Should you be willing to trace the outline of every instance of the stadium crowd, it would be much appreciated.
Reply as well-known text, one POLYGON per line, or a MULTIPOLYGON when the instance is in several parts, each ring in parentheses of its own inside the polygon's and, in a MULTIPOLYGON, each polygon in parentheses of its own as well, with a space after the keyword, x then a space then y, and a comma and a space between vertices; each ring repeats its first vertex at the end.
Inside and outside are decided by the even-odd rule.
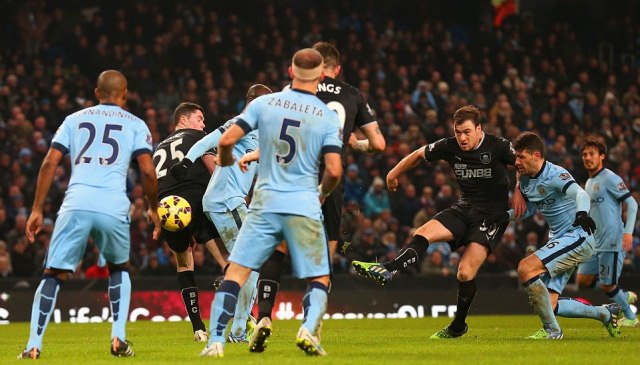
MULTIPOLYGON (((604 137, 610 152, 605 165, 621 176, 637 200, 640 192, 640 28, 640 5, 630 0, 589 17, 599 24, 597 31, 560 12, 542 30, 531 16, 517 15, 494 27, 489 1, 469 2, 408 1, 399 6, 383 1, 371 0, 363 2, 256 1, 244 9, 220 2, 139 0, 106 5, 100 2, 7 1, 8 9, 0 14, 0 158, 0 277, 38 277, 56 217, 69 180, 70 161, 59 167, 47 201, 45 226, 34 245, 28 245, 24 232, 35 189, 38 170, 57 128, 68 114, 96 103, 92 88, 99 72, 111 68, 121 70, 129 80, 129 110, 147 122, 155 144, 172 132, 171 114, 181 100, 203 105, 208 132, 243 110, 245 89, 256 82, 280 91, 289 81, 286 70, 293 52, 321 40, 334 42, 343 54, 343 78, 363 92, 375 112, 388 146, 382 155, 364 155, 347 151, 345 160, 343 250, 334 260, 335 273, 348 272, 350 260, 389 260, 415 229, 457 200, 458 190, 452 170, 443 164, 423 165, 401 179, 398 193, 387 192, 384 179, 388 170, 414 149, 452 134, 451 117, 454 110, 468 104, 478 105, 484 117, 483 130, 509 139, 526 130, 540 133, 547 145, 547 159, 568 169, 581 184, 588 178, 580 157, 580 146, 586 136, 596 133, 604 137)), ((145 213, 142 188, 136 170, 131 168, 127 187, 131 202, 132 274, 154 276, 175 273, 175 262, 166 243, 153 241, 145 213)), ((546 222, 538 215, 511 225, 481 271, 495 273, 514 272, 520 259, 546 241, 546 222)), ((443 243, 430 245, 428 256, 417 274, 452 275, 461 256, 443 243)), ((107 277, 98 264, 97 248, 90 244, 79 274, 86 277, 107 277)), ((214 274, 221 270, 199 244, 194 251, 196 272, 214 274)), ((625 262, 625 271, 640 270, 640 230, 636 227, 633 250, 625 262)))

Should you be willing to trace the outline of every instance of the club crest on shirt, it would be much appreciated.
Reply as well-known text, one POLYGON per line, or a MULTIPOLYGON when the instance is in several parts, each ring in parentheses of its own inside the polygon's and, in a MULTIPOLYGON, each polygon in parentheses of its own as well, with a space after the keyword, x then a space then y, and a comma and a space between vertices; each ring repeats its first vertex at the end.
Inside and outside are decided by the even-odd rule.
POLYGON ((599 183, 595 183, 593 186, 593 191, 595 192, 599 192, 600 188, 600 187, 599 183))
POLYGON ((622 191, 626 191, 627 189, 627 188, 624 182, 622 182, 617 185, 618 190, 622 191))
POLYGON ((559 176, 560 179, 565 180, 569 179, 572 176, 568 173, 561 173, 559 176))
POLYGON ((480 161, 484 164, 489 164, 491 161, 491 153, 489 152, 484 152, 480 153, 480 161))
POLYGON ((544 195, 545 194, 545 190, 543 186, 538 186, 538 188, 537 189, 540 195, 544 195))

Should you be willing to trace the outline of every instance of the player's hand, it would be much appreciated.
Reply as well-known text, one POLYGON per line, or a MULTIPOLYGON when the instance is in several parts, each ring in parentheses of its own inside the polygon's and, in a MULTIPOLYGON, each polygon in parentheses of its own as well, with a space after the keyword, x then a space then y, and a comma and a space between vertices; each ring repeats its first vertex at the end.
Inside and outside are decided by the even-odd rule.
POLYGON ((501 211, 503 212, 499 212, 495 213, 489 217, 484 219, 483 224, 486 228, 489 228, 494 226, 495 225, 496 227, 500 227, 506 224, 510 221, 510 217, 508 212, 506 211, 501 211))
POLYGON ((592 218, 588 214, 588 213, 584 211, 580 211, 576 213, 576 217, 573 226, 575 227, 579 226, 586 232, 590 235, 594 233, 596 229, 596 225, 592 218))
POLYGON ((388 190, 393 192, 397 191, 397 188, 399 184, 397 178, 392 176, 391 174, 388 174, 386 178, 387 188, 388 190))
POLYGON ((44 217, 42 211, 38 211, 34 210, 29 217, 26 226, 26 236, 29 242, 32 244, 35 242, 35 236, 41 231, 43 224, 44 217))
POLYGON ((154 229, 153 232, 152 237, 154 240, 158 240, 160 236, 161 230, 161 222, 157 212, 157 208, 152 208, 150 207, 147 211, 147 215, 148 221, 154 225, 154 229))
POLYGON ((622 248, 624 252, 630 252, 632 248, 633 241, 633 237, 632 234, 628 233, 624 233, 623 235, 622 242, 622 248))
POLYGON ((514 210, 514 217, 515 219, 519 218, 524 215, 527 209, 527 205, 522 193, 519 187, 517 185, 514 191, 512 199, 512 203, 514 210))
POLYGON ((351 148, 355 149, 357 145, 358 140, 355 134, 353 132, 350 136, 348 143, 351 148))
POLYGON ((247 153, 241 157, 239 161, 238 160, 238 165, 241 171, 243 172, 247 172, 248 170, 249 165, 251 162, 258 161, 260 156, 259 153, 259 149, 254 151, 247 153))
POLYGON ((177 181, 180 181, 185 179, 188 173, 189 168, 193 165, 193 162, 187 158, 183 158, 179 163, 175 165, 170 168, 170 173, 173 178, 177 181))

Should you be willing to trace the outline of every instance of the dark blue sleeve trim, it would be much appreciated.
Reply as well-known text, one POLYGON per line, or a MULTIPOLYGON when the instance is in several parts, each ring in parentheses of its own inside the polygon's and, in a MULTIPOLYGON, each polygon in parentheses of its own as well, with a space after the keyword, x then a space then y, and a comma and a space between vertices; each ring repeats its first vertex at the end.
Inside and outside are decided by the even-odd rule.
POLYGON ((629 192, 624 195, 618 198, 617 201, 620 203, 627 199, 627 198, 631 196, 631 193, 629 192))
POLYGON ((61 144, 57 142, 53 142, 51 148, 54 148, 58 150, 64 155, 68 154, 69 152, 69 151, 66 147, 61 144))
POLYGON ((567 182, 562 189, 562 193, 566 193, 567 190, 572 184, 577 183, 573 180, 568 182, 567 182))
POLYGON ((340 154, 342 152, 342 148, 337 146, 331 145, 327 145, 329 146, 324 146, 321 151, 321 152, 323 155, 327 153, 336 153, 340 154))
POLYGON ((148 154, 152 155, 153 154, 151 150, 149 149, 143 148, 145 149, 140 149, 133 152, 132 155, 132 159, 136 159, 139 156, 143 154, 148 154))
POLYGON ((241 119, 238 119, 235 124, 242 128, 245 134, 245 135, 252 131, 253 130, 251 126, 248 123, 241 119))

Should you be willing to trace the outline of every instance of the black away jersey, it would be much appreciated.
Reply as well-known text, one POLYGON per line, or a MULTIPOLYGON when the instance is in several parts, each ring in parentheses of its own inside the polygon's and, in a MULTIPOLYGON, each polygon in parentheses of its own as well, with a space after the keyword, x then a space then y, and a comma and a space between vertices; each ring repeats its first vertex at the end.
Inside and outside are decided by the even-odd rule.
POLYGON ((206 135, 203 131, 192 129, 180 129, 170 135, 157 146, 153 156, 153 161, 156 168, 156 172, 158 180, 158 188, 159 198, 174 194, 180 195, 179 192, 187 190, 200 190, 204 193, 210 179, 211 175, 205 166, 201 158, 197 159, 191 167, 185 179, 179 182, 174 179, 169 172, 170 168, 181 161, 194 144, 206 135))
POLYGON ((454 137, 444 138, 426 146, 424 158, 428 161, 444 160, 453 168, 459 184, 461 193, 461 203, 473 205, 477 207, 494 207, 502 209, 508 207, 509 182, 506 165, 514 165, 516 157, 510 142, 503 138, 485 133, 483 139, 475 150, 469 151, 462 151, 454 137))

